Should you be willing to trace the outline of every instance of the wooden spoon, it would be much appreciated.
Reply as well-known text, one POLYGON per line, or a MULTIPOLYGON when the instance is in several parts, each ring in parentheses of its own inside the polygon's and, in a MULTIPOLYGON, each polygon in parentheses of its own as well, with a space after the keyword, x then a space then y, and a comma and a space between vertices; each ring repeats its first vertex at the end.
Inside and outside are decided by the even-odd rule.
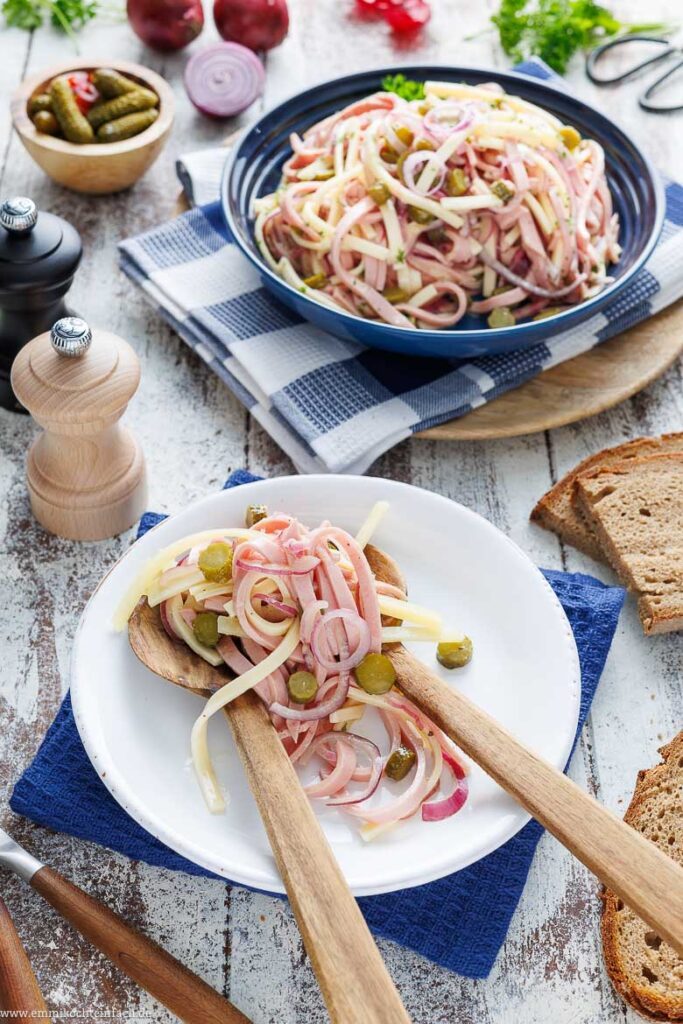
MULTIPOLYGON (((405 1024, 409 1019, 360 910, 349 889, 290 760, 273 727, 265 707, 255 693, 248 692, 230 703, 225 711, 250 786, 255 799, 307 951, 333 1022, 340 1024, 405 1024)), ((184 645, 172 641, 163 628, 157 608, 152 609, 143 598, 129 620, 129 640, 136 655, 152 672, 205 698, 230 679, 226 670, 211 667, 184 645)))
MULTIPOLYGON (((683 957, 683 869, 653 844, 586 793, 560 771, 527 748, 486 713, 435 674, 400 643, 383 647, 396 669, 398 685, 458 746, 627 904, 683 957)), ((378 579, 406 590, 404 578, 393 559, 372 545, 366 545, 365 552, 372 569, 378 579)))
POLYGON ((28 1018, 35 1017, 46 1021, 50 1024, 51 1019, 36 978, 29 960, 5 903, 0 897, 0 1011, 14 1011, 17 1017, 24 1015, 28 1018))

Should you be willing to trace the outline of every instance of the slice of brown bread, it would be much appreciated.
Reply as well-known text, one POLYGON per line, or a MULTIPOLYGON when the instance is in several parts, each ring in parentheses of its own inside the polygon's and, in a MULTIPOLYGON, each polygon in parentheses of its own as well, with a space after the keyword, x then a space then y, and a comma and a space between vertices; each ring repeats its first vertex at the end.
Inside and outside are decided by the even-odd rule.
MULTIPOLYGON (((602 893, 603 904, 601 929, 604 957, 608 974, 619 995, 646 1019, 662 1021, 683 1021, 683 959, 611 891, 607 890, 602 893)), ((683 731, 661 750, 662 763, 639 773, 634 793, 624 820, 654 842, 671 857, 683 865, 683 731)))
POLYGON ((639 594, 639 611, 645 634, 683 630, 683 452, 671 452, 627 460, 581 475, 577 480, 577 499, 605 554, 625 585, 639 594))
POLYGON ((655 437, 638 438, 615 447, 605 449, 585 459, 556 483, 537 503, 531 514, 531 519, 539 525, 555 533, 563 540, 599 561, 607 561, 589 524, 575 501, 576 479, 583 474, 618 461, 622 461, 661 451, 683 451, 683 432, 655 437))

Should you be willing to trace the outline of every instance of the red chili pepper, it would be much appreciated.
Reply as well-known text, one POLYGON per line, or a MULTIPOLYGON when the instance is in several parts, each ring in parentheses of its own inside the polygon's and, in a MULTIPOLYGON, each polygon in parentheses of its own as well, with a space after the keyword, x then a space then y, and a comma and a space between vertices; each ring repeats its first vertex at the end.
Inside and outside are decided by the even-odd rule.
POLYGON ((98 90, 92 82, 87 72, 76 72, 68 77, 68 82, 72 90, 78 106, 82 113, 86 114, 100 97, 98 90))
POLYGON ((400 33, 407 33, 416 31, 427 23, 432 15, 429 5, 423 0, 404 0, 400 5, 391 4, 384 14, 393 31, 400 33))

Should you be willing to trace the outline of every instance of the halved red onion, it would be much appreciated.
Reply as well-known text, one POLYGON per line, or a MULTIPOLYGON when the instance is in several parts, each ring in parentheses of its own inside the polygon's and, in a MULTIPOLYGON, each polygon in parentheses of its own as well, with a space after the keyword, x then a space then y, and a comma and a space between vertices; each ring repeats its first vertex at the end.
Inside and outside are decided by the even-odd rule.
POLYGON ((263 65, 256 55, 249 49, 237 43, 229 42, 219 42, 200 50, 191 57, 186 67, 184 75, 185 86, 190 99, 197 109, 211 117, 227 117, 235 115, 246 109, 262 93, 265 77, 263 65))
POLYGON ((311 635, 310 644, 313 655, 317 662, 329 671, 346 672, 356 667, 369 651, 371 640, 370 629, 367 622, 357 613, 347 608, 338 608, 323 614, 315 621, 311 635), (353 623, 353 627, 358 630, 359 640, 356 647, 348 656, 337 661, 333 659, 327 659, 322 652, 319 641, 319 633, 321 628, 326 628, 329 623, 336 619, 343 619, 353 623))
POLYGON ((252 595, 252 599, 259 600, 279 610, 288 617, 295 617, 298 613, 296 608, 283 602, 272 595, 258 592, 252 595))
POLYGON ((331 742, 342 740, 346 741, 358 752, 364 753, 370 760, 371 767, 370 776, 362 790, 355 793, 342 792, 328 800, 327 806, 339 806, 357 804, 371 797, 376 790, 381 779, 383 768, 383 760, 380 750, 374 742, 357 734, 349 732, 331 732, 319 736, 307 750, 305 759, 301 763, 306 763, 314 751, 320 753, 317 748, 331 742))
POLYGON ((251 562, 245 559, 239 558, 236 561, 236 566, 246 572, 260 572, 266 575, 284 576, 293 575, 306 575, 311 572, 320 564, 320 559, 313 556, 304 556, 288 566, 284 565, 268 563, 251 562))
POLYGON ((303 721, 310 721, 324 718, 341 707, 346 701, 350 684, 350 675, 346 672, 341 672, 338 678, 337 688, 332 696, 321 704, 305 709, 291 708, 279 703, 270 704, 269 712, 287 719, 291 719, 303 721))
POLYGON ((445 175, 445 168, 439 160, 435 169, 437 174, 437 179, 427 191, 423 191, 419 189, 415 177, 415 173, 420 165, 425 163, 434 157, 434 153, 426 150, 420 150, 410 154, 405 160, 402 169, 405 182, 408 187, 419 194, 426 195, 431 195, 437 191, 442 185, 445 175))

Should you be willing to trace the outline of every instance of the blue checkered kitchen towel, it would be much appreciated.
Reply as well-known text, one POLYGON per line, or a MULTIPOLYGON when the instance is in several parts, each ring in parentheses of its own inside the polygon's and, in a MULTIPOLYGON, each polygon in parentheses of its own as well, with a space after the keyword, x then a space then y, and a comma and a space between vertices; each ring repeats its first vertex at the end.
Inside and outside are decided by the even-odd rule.
MULTIPOLYGON (((232 242, 216 198, 226 150, 222 148, 189 155, 179 162, 179 174, 189 198, 204 204, 170 222, 120 244, 121 265, 178 333, 219 375, 293 461, 299 472, 365 472, 378 456, 414 432, 460 416, 514 388, 548 368, 580 354, 667 306, 683 294, 683 186, 668 183, 666 225, 659 245, 648 264, 612 304, 587 322, 527 350, 466 361, 422 359, 381 352, 335 338, 291 313, 265 291, 256 272, 232 242)), ((555 77, 545 65, 535 59, 517 69, 539 78, 555 77)))
MULTIPOLYGON (((372 932, 410 948, 439 965, 469 977, 482 978, 490 973, 523 890, 535 851, 543 830, 534 820, 500 848, 464 870, 418 887, 358 900, 372 932)), ((197 875, 210 874, 181 857, 139 826, 112 797, 90 762, 78 735, 68 693, 34 760, 16 784, 9 806, 15 811, 43 825, 97 843, 153 865, 197 875)), ((581 697, 577 737, 587 716, 614 635, 625 594, 620 587, 606 586, 590 576, 549 570, 543 572, 565 610, 576 640, 581 669, 581 697)), ((139 537, 166 517, 155 513, 145 513, 139 527, 139 537)), ((259 479, 245 471, 234 472, 225 486, 230 488, 259 479)))

